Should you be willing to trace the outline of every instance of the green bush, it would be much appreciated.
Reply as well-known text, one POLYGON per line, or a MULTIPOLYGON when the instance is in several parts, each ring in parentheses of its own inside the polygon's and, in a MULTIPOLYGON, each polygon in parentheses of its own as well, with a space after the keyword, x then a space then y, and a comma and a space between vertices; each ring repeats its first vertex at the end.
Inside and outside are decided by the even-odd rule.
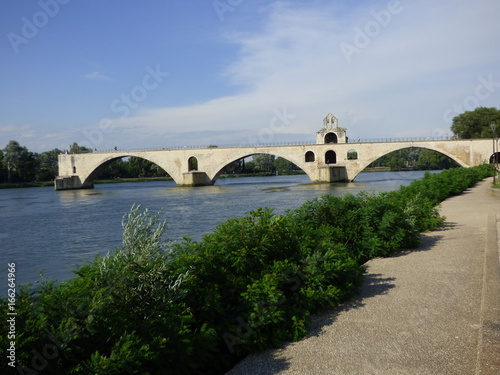
MULTIPOLYGON (((136 205, 123 220, 123 248, 97 258, 75 271, 76 277, 60 284, 44 280, 36 285, 22 287, 17 297, 16 312, 16 354, 19 373, 74 374, 216 374, 224 372, 247 354, 279 345, 284 341, 300 339, 306 333, 308 319, 311 314, 339 304, 353 294, 362 281, 364 262, 375 257, 388 256, 402 250, 416 247, 420 240, 420 232, 433 229, 442 224, 437 205, 449 196, 456 195, 492 173, 491 165, 467 169, 455 169, 436 174, 426 174, 424 178, 394 192, 338 197, 327 195, 307 202, 297 209, 278 215, 268 208, 255 210, 245 217, 231 219, 221 224, 198 242, 187 238, 172 245, 161 240, 166 224, 136 205)), ((6 324, 0 327, 0 347, 5 353, 9 347, 6 324)), ((2 298, 0 312, 7 317, 8 299, 2 298)), ((14 370, 2 360, 1 373, 10 373, 14 370)))

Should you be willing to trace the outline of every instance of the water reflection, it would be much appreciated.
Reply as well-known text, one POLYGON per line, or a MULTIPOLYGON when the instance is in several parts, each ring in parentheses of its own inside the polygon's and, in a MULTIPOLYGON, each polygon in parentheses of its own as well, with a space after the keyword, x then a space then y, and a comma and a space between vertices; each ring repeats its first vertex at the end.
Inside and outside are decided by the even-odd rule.
POLYGON ((97 197, 101 197, 105 194, 102 190, 94 189, 81 189, 77 190, 69 190, 56 192, 62 208, 67 208, 71 207, 74 203, 83 204, 90 204, 95 202, 97 197))

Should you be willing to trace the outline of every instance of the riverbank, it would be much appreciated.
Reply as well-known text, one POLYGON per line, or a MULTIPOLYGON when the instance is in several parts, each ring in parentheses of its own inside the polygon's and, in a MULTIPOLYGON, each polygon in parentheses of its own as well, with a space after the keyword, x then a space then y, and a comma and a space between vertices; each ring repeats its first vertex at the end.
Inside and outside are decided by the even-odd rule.
POLYGON ((32 182, 12 183, 0 183, 0 189, 25 188, 38 187, 44 187, 53 186, 55 182, 51 181, 44 181, 42 182, 32 182))
POLYGON ((423 235, 423 242, 418 250, 387 258, 376 258, 367 262, 367 274, 358 296, 346 304, 314 317, 310 332, 303 341, 291 343, 281 349, 248 356, 227 375, 266 374, 378 374, 382 375, 479 374, 498 374, 500 370, 498 351, 500 344, 500 274, 497 233, 500 228, 500 202, 487 194, 492 179, 488 178, 462 194, 443 201, 439 212, 447 218, 444 225, 437 230, 423 235))
MULTIPOLYGON (((245 216, 238 216, 223 222, 198 241, 186 237, 172 245, 160 239, 166 224, 136 206, 123 220, 123 249, 97 258, 76 270, 76 277, 56 286, 49 282, 38 286, 34 295, 25 289, 18 297, 16 321, 23 326, 24 334, 16 343, 19 364, 30 365, 33 348, 41 348, 47 343, 47 331, 64 345, 66 353, 78 353, 76 357, 65 356, 51 363, 53 374, 75 372, 83 362, 92 373, 109 372, 149 372, 153 374, 221 374, 249 354, 280 345, 283 341, 300 339, 307 334, 309 316, 349 300, 363 281, 364 265, 369 259, 392 255, 417 246, 422 232, 438 226, 443 222, 435 206, 448 197, 459 194, 488 175, 491 168, 484 166, 467 169, 453 170, 427 175, 398 190, 376 195, 364 192, 358 195, 346 194, 342 196, 321 195, 282 215, 275 215, 271 209, 255 209, 245 216)), ((114 213, 118 209, 106 210, 104 205, 107 194, 96 190, 95 194, 56 194, 66 209, 66 215, 55 215, 53 219, 64 218, 61 230, 67 239, 71 200, 85 199, 84 215, 77 215, 79 226, 96 222, 96 212, 114 213), (88 210, 90 201, 99 202, 99 209, 88 210)), ((190 195, 206 189, 173 189, 166 199, 169 203, 174 195, 181 194, 189 201, 196 215, 200 215, 200 204, 190 195)), ((212 188, 223 192, 221 204, 210 205, 211 223, 216 211, 228 205, 227 187, 212 188)), ((128 189, 115 189, 120 191, 116 201, 122 203, 128 189)), ((43 200, 41 220, 46 220, 48 204, 43 200)), ((446 286, 436 285, 435 293, 448 293, 446 286)), ((30 227, 40 232, 34 218, 30 217, 30 227)), ((149 198, 156 203, 167 191, 149 198)), ((106 238, 114 232, 106 224, 106 238)), ((183 212, 174 216, 178 222, 183 220, 183 212)), ((82 241, 75 241, 78 251, 82 251, 82 241)), ((7 303, 3 300, 2 311, 7 311, 7 303)))

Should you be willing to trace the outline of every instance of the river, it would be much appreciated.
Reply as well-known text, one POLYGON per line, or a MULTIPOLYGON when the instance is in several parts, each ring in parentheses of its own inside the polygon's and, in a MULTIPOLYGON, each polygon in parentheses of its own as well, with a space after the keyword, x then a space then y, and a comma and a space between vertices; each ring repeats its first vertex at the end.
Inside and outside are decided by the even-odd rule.
POLYGON ((98 185, 92 190, 55 191, 49 188, 0 189, 0 250, 3 262, 0 266, 0 295, 4 296, 7 289, 7 263, 16 262, 16 284, 33 283, 40 279, 40 271, 44 271, 46 279, 62 281, 73 276, 71 270, 100 254, 121 246, 121 220, 135 202, 155 213, 162 210, 162 218, 168 221, 166 237, 172 240, 179 240, 185 235, 198 239, 224 220, 245 214, 260 207, 274 207, 276 214, 299 206, 305 201, 328 193, 339 196, 349 193, 356 194, 362 191, 391 191, 422 177, 425 172, 381 172, 361 173, 352 183, 312 184, 306 175, 264 177, 250 177, 219 179, 214 186, 190 188, 177 186, 172 182, 152 182, 109 184, 98 185))

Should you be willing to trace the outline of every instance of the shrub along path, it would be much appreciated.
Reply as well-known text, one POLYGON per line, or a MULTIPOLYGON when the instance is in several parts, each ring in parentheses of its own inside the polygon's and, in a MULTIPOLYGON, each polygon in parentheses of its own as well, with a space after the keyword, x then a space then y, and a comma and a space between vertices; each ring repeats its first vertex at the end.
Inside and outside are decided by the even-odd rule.
POLYGON ((310 332, 304 340, 292 343, 279 350, 271 350, 248 357, 228 373, 228 375, 259 374, 409 374, 413 375, 446 374, 500 374, 500 274, 497 235, 497 223, 500 219, 500 200, 487 194, 491 182, 488 178, 461 195, 450 198, 442 203, 440 213, 447 217, 444 226, 438 230, 423 235, 423 242, 418 250, 388 258, 377 258, 367 262, 367 274, 359 296, 338 308, 317 316, 312 321, 310 332))

